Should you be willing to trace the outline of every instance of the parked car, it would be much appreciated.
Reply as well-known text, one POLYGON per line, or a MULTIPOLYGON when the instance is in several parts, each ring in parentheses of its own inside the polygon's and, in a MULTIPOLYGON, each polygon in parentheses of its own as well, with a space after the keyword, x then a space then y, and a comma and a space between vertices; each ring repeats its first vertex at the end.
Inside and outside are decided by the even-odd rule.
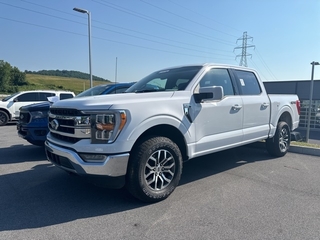
MULTIPOLYGON (((48 115, 49 109, 52 103, 48 102, 42 102, 44 103, 33 104, 25 106, 20 109, 20 115, 19 119, 17 123, 17 127, 18 135, 26 140, 30 143, 34 145, 43 146, 46 139, 46 136, 49 131, 48 126, 48 115)), ((116 83, 118 84, 113 84, 99 85, 91 88, 77 95, 75 98, 98 95, 122 93, 123 92, 133 85, 133 83, 116 83)))
POLYGON ((0 105, 0 126, 6 125, 10 121, 18 120, 20 111, 19 110, 21 107, 35 103, 43 102, 48 101, 47 97, 51 97, 55 96, 62 100, 63 99, 71 98, 75 96, 74 92, 66 91, 44 90, 34 90, 30 91, 21 91, 6 97, 1 100, 0 105))
POLYGON ((71 99, 54 103, 50 109, 49 120, 50 128, 45 145, 48 160, 65 171, 73 173, 109 187, 120 188, 126 185, 131 194, 142 201, 155 202, 165 199, 171 194, 179 183, 184 162, 201 156, 255 142, 265 140, 267 151, 274 156, 284 156, 289 149, 291 139, 290 132, 297 128, 299 124, 300 102, 297 95, 268 95, 258 74, 255 70, 244 67, 213 64, 203 64, 174 67, 160 70, 148 75, 128 89, 125 94, 114 96, 98 96, 93 98, 71 99))

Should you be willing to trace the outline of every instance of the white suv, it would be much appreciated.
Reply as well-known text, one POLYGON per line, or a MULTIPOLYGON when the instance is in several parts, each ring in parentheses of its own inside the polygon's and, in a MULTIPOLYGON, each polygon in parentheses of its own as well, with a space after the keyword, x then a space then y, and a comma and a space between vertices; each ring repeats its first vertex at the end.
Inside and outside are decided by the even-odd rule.
POLYGON ((75 95, 73 92, 67 91, 43 90, 34 90, 30 91, 26 91, 18 92, 9 96, 5 97, 0 103, 0 126, 6 125, 8 121, 18 120, 17 119, 19 116, 19 111, 20 107, 31 104, 41 102, 48 101, 47 97, 57 96, 61 100, 74 97, 75 95))

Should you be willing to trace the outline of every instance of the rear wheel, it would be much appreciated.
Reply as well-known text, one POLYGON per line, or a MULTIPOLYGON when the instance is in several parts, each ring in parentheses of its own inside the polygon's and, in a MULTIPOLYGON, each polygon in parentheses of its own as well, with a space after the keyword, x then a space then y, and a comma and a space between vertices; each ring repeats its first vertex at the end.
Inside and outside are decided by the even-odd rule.
POLYGON ((143 142, 133 150, 128 166, 127 181, 127 188, 132 195, 141 200, 147 202, 157 202, 165 199, 171 194, 179 183, 182 170, 182 157, 179 149, 177 145, 169 139, 165 137, 152 137, 143 142))
POLYGON ((8 114, 5 112, 0 110, 0 126, 2 126, 6 125, 9 120, 8 114))
POLYGON ((273 138, 267 139, 266 143, 267 149, 270 154, 274 156, 280 157, 285 155, 288 151, 290 146, 291 137, 290 133, 290 129, 287 123, 285 122, 279 122, 274 136, 273 138))

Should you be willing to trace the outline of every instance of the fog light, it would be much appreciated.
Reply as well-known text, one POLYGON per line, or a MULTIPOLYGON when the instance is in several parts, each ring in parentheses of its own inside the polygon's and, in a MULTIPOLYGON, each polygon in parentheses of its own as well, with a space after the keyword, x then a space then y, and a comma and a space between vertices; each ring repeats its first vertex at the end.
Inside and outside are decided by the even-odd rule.
POLYGON ((100 163, 105 161, 107 157, 106 155, 96 154, 79 154, 83 161, 93 163, 100 163))

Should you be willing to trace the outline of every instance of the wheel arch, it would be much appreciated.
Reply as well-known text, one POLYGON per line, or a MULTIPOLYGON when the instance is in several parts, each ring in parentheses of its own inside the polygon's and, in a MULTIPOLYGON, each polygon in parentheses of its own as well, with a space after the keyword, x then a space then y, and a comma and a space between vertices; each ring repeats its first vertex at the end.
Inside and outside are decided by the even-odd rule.
POLYGON ((270 124, 271 128, 269 134, 269 138, 272 138, 274 135, 276 131, 277 126, 279 122, 283 121, 287 123, 289 126, 291 132, 293 128, 293 121, 292 117, 293 115, 292 108, 291 110, 288 106, 284 106, 284 107, 280 109, 278 113, 271 116, 270 120, 270 124))
POLYGON ((168 124, 161 124, 149 128, 142 133, 135 142, 132 148, 133 149, 142 142, 151 137, 152 136, 159 136, 166 137, 173 141, 175 143, 176 143, 180 150, 182 157, 183 161, 184 161, 188 160, 188 156, 187 145, 184 137, 180 130, 173 126, 168 124))
POLYGON ((279 118, 278 123, 282 121, 286 122, 289 126, 290 130, 291 131, 293 127, 292 118, 291 114, 287 111, 286 111, 284 112, 283 112, 279 118))
POLYGON ((7 114, 9 119, 7 120, 11 121, 12 117, 10 112, 6 109, 4 108, 0 108, 0 111, 2 111, 6 113, 7 114))

